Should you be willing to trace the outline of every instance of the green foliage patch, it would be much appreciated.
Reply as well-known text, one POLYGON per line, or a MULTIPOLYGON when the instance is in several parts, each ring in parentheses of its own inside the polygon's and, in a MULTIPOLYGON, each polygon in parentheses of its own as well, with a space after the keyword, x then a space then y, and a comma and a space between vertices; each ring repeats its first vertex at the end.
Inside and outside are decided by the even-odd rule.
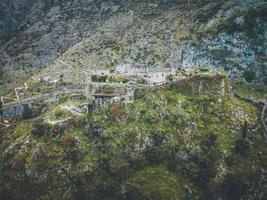
MULTIPOLYGON (((129 104, 117 103, 97 110, 88 117, 74 117, 64 124, 48 125, 41 118, 22 123, 10 134, 3 136, 4 142, 0 143, 1 154, 0 161, 0 184, 1 192, 6 195, 11 191, 15 196, 24 192, 27 199, 48 199, 54 197, 61 199, 193 199, 216 199, 220 198, 231 199, 246 199, 252 196, 252 192, 261 190, 260 180, 263 164, 260 158, 266 153, 260 127, 258 121, 259 109, 254 106, 229 95, 223 96, 210 93, 195 93, 190 86, 181 84, 162 87, 156 90, 137 90, 135 94, 135 102, 129 104), (35 189, 25 193, 25 186, 35 189), (242 134, 245 125, 248 133, 242 134)), ((55 115, 61 118, 66 115, 57 109, 45 115, 55 115)), ((207 82, 213 81, 207 77, 207 82)))

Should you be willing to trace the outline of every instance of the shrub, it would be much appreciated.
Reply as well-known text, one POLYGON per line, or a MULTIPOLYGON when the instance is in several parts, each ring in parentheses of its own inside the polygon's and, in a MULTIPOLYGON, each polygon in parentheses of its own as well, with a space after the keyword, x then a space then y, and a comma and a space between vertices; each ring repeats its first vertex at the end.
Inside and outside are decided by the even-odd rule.
POLYGON ((118 158, 120 157, 116 158, 113 158, 109 161, 108 166, 109 166, 108 169, 109 174, 110 174, 115 177, 114 178, 118 179, 122 179, 127 177, 130 173, 130 165, 128 161, 122 158, 118 158))
POLYGON ((108 77, 107 75, 92 75, 91 78, 93 82, 107 82, 105 81, 109 78, 108 77))
POLYGON ((135 90, 134 94, 134 98, 136 99, 140 99, 144 98, 147 93, 148 92, 144 89, 137 89, 139 90, 135 90))
POLYGON ((26 163, 25 159, 19 156, 17 157, 16 157, 12 164, 13 167, 19 170, 26 168, 25 167, 25 163, 26 163))
POLYGON ((167 80, 169 81, 173 81, 173 74, 172 76, 171 74, 167 76, 167 80))
POLYGON ((191 157, 187 162, 183 169, 186 176, 194 181, 195 183, 204 188, 209 188, 208 184, 211 179, 214 178, 217 172, 218 164, 218 162, 221 158, 221 153, 218 147, 217 141, 217 137, 215 134, 211 133, 206 135, 205 135, 200 144, 201 151, 198 152, 191 156, 191 157))
POLYGON ((68 134, 63 135, 60 139, 60 142, 63 146, 68 147, 74 146, 76 142, 75 138, 72 136, 68 134))
POLYGON ((248 140, 246 139, 241 139, 237 140, 237 141, 235 145, 235 151, 239 153, 246 153, 249 149, 250 145, 248 140))
POLYGON ((49 135, 49 132, 51 132, 52 128, 50 125, 45 123, 42 118, 37 118, 39 119, 34 120, 32 124, 33 128, 31 132, 32 134, 36 136, 40 136, 49 135))
POLYGON ((168 59, 164 64, 165 69, 166 68, 170 68, 171 67, 171 63, 168 59))
POLYGON ((223 199, 235 200, 238 199, 247 199, 245 198, 241 198, 245 196, 249 188, 248 183, 245 182, 242 177, 235 174, 227 174, 223 182, 220 187, 222 196, 223 196, 223 199))
POLYGON ((186 163, 185 163, 182 170, 183 170, 183 173, 185 177, 189 177, 194 180, 196 180, 199 176, 200 170, 199 166, 194 162, 190 161, 186 163))
POLYGON ((97 82, 97 76, 96 75, 92 75, 91 78, 93 82, 97 82))
POLYGON ((128 81, 129 80, 124 77, 122 76, 117 76, 116 79, 117 82, 120 82, 127 83, 128 81))
POLYGON ((54 115, 57 119, 60 118, 64 118, 68 116, 68 111, 61 108, 56 108, 54 111, 54 115))
POLYGON ((87 136, 92 137, 99 137, 101 134, 102 133, 102 129, 100 125, 95 122, 91 122, 85 125, 85 129, 84 129, 87 136))
POLYGON ((104 76, 99 76, 98 78, 98 82, 106 82, 106 81, 108 77, 107 75, 102 75, 104 76))
POLYGON ((254 71, 250 69, 247 70, 243 72, 245 73, 243 75, 246 81, 249 82, 251 82, 254 78, 255 80, 256 75, 254 71))
POLYGON ((120 105, 117 105, 110 107, 108 113, 109 111, 109 114, 110 118, 117 121, 121 121, 124 115, 124 113, 122 107, 120 105))
POLYGON ((209 69, 207 68, 199 68, 199 72, 201 73, 205 73, 209 72, 209 69))

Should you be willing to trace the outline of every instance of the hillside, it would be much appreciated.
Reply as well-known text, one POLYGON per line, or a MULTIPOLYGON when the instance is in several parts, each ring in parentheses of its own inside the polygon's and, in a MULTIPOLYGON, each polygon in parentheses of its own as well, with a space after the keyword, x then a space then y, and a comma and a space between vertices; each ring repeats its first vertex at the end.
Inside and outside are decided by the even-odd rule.
POLYGON ((139 0, 121 1, 105 1, 101 0, 87 1, 72 0, 58 1, 41 0, 27 3, 15 0, 1 2, 2 15, 1 26, 6 28, 1 29, 2 44, 0 50, 1 78, 1 87, 8 90, 37 72, 42 68, 48 68, 64 67, 58 61, 59 59, 76 67, 92 68, 107 67, 122 64, 157 66, 171 65, 176 67, 181 66, 190 68, 194 66, 223 68, 229 71, 230 76, 236 79, 243 77, 248 81, 266 82, 266 7, 266 3, 260 0, 232 1, 198 1, 168 0, 146 1, 139 0))
POLYGON ((202 78, 207 84, 200 93, 193 89, 197 86, 198 78, 188 81, 161 87, 154 90, 136 90, 134 103, 115 103, 97 110, 86 116, 71 112, 67 108, 78 104, 77 100, 69 100, 60 104, 51 110, 34 119, 22 122, 7 132, 1 134, 0 179, 1 188, 0 193, 4 199, 160 199, 264 199, 264 178, 263 173, 266 168, 266 164, 264 160, 266 153, 266 142, 263 138, 258 116, 261 110, 255 106, 230 95, 226 93, 225 95, 215 94, 217 82, 217 78, 202 78))
POLYGON ((0 5, 0 200, 206 200, 262 200, 267 199, 267 54, 267 4, 265 0, 62 0, 1 0, 0 5))

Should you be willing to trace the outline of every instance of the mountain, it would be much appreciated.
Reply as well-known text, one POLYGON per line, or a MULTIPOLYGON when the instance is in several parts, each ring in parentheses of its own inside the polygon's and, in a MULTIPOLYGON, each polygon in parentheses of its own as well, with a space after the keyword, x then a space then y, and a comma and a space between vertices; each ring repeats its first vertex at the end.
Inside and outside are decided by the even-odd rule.
POLYGON ((267 158, 267 3, 262 0, 83 0, 1 0, 0 7, 0 200, 44 200, 48 199, 69 200, 205 200, 243 200, 266 200, 267 158))
POLYGON ((18 84, 43 68, 54 68, 60 64, 59 59, 76 67, 107 67, 125 63, 135 65, 145 64, 150 67, 167 65, 188 67, 197 66, 214 68, 221 68, 227 70, 232 78, 240 79, 244 77, 248 81, 266 82, 266 6, 266 2, 258 0, 232 1, 224 1, 220 0, 212 1, 159 0, 155 1, 129 0, 130 1, 73 0, 57 1, 49 0, 27 1, 1 1, 1 26, 0 39, 2 44, 0 50, 1 75, 5 77, 5 81, 1 80, 1 86, 9 89, 18 84))

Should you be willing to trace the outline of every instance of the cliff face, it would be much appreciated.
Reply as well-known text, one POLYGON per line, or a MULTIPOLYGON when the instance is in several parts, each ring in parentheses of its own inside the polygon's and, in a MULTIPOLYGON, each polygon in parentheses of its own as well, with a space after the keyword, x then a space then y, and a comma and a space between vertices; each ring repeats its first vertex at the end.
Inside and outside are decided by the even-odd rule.
POLYGON ((6 87, 20 82, 20 80, 26 79, 38 69, 50 67, 52 69, 60 65, 58 59, 63 60, 75 66, 88 67, 107 67, 123 63, 136 64, 145 64, 152 67, 168 65, 189 67, 196 66, 207 66, 213 68, 224 68, 230 72, 231 77, 242 78, 245 72, 247 80, 265 81, 266 67, 266 4, 263 0, 227 1, 205 1, 163 0, 151 1, 135 0, 127 1, 107 0, 69 0, 61 1, 51 0, 19 1, 13 0, 9 1, 3 0, 0 5, 1 17, 0 27, 1 25, 0 40, 2 44, 0 51, 1 74, 5 77, 5 82, 1 80, 0 85, 6 87))
POLYGON ((5 38, 8 38, 9 34, 12 34, 22 23, 25 19, 31 9, 32 6, 34 1, 28 1, 24 0, 20 1, 14 1, 4 0, 0 2, 0 29, 0 37, 3 43, 5 38))
POLYGON ((0 3, 0 11, 1 15, 0 20, 0 40, 3 44, 4 43, 15 35, 16 35, 17 32, 22 30, 26 24, 33 23, 38 22, 36 21, 42 20, 41 18, 45 16, 50 9, 54 6, 58 5, 60 1, 48 0, 2 0, 0 3))

